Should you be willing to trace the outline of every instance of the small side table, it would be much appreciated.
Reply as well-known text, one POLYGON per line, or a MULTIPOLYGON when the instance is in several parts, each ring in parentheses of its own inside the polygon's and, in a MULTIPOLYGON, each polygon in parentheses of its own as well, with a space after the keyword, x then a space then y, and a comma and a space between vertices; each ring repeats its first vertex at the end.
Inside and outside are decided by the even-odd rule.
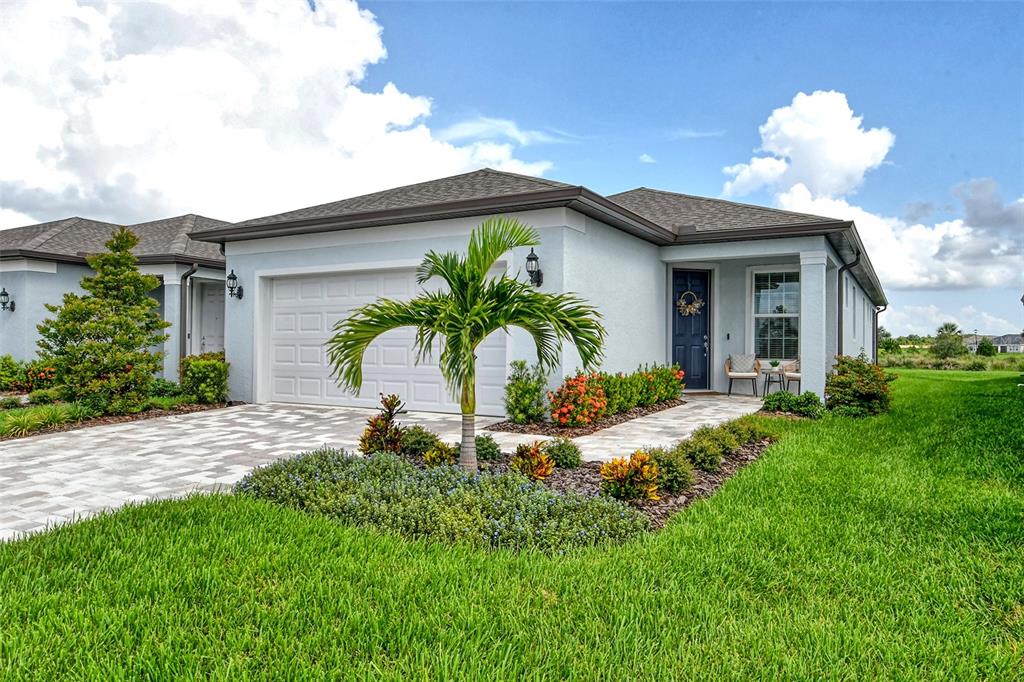
POLYGON ((766 396, 770 391, 770 386, 773 384, 778 384, 780 390, 785 390, 781 367, 768 367, 761 369, 764 377, 762 397, 766 396))

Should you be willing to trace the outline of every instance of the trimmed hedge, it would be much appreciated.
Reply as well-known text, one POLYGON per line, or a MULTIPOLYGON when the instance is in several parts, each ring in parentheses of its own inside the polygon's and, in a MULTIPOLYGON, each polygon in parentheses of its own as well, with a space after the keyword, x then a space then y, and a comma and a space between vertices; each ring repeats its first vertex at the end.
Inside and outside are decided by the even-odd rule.
POLYGON ((762 409, 766 411, 787 413, 814 418, 820 418, 824 412, 824 406, 817 394, 809 391, 797 395, 784 391, 779 391, 765 396, 762 409))
POLYGON ((187 356, 181 360, 180 371, 180 389, 183 394, 191 396, 199 403, 210 404, 225 402, 227 397, 229 364, 225 362, 223 352, 187 356))

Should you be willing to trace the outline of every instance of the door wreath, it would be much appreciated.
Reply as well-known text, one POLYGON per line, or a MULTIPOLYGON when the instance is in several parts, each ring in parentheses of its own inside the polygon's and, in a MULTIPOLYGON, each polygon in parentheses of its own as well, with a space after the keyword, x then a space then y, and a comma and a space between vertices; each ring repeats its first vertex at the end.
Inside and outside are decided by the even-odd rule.
POLYGON ((679 298, 676 304, 677 309, 682 316, 698 315, 705 304, 704 300, 691 291, 685 291, 679 298), (691 301, 687 301, 687 297, 692 297, 691 301))

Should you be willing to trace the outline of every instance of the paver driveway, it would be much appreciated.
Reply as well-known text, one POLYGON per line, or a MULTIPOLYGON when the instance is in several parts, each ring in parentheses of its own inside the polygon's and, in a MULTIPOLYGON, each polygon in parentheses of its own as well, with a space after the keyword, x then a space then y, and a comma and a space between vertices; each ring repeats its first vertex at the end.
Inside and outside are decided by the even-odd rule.
MULTIPOLYGON (((371 409, 274 404, 260 404, 97 427, 0 442, 0 541, 130 502, 231 486, 253 467, 324 445, 354 450, 371 409)), ((757 410, 761 401, 747 397, 687 396, 687 404, 576 439, 587 459, 607 460, 646 445, 665 445, 680 439, 702 424, 719 423, 757 410)), ((449 441, 458 441, 461 429, 458 415, 412 412, 399 417, 403 425, 420 424, 449 441)), ((538 438, 530 435, 491 432, 504 451, 538 438)), ((478 428, 494 422, 494 418, 478 418, 478 428)))

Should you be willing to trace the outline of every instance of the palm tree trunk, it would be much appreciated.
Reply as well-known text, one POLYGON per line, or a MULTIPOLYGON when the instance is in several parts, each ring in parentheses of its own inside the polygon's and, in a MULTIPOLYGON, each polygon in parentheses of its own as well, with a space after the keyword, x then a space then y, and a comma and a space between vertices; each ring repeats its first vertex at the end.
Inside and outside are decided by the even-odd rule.
POLYGON ((463 385, 461 399, 462 423, 462 436, 459 460, 460 467, 471 473, 476 473, 478 469, 475 440, 475 377, 470 377, 463 385))

